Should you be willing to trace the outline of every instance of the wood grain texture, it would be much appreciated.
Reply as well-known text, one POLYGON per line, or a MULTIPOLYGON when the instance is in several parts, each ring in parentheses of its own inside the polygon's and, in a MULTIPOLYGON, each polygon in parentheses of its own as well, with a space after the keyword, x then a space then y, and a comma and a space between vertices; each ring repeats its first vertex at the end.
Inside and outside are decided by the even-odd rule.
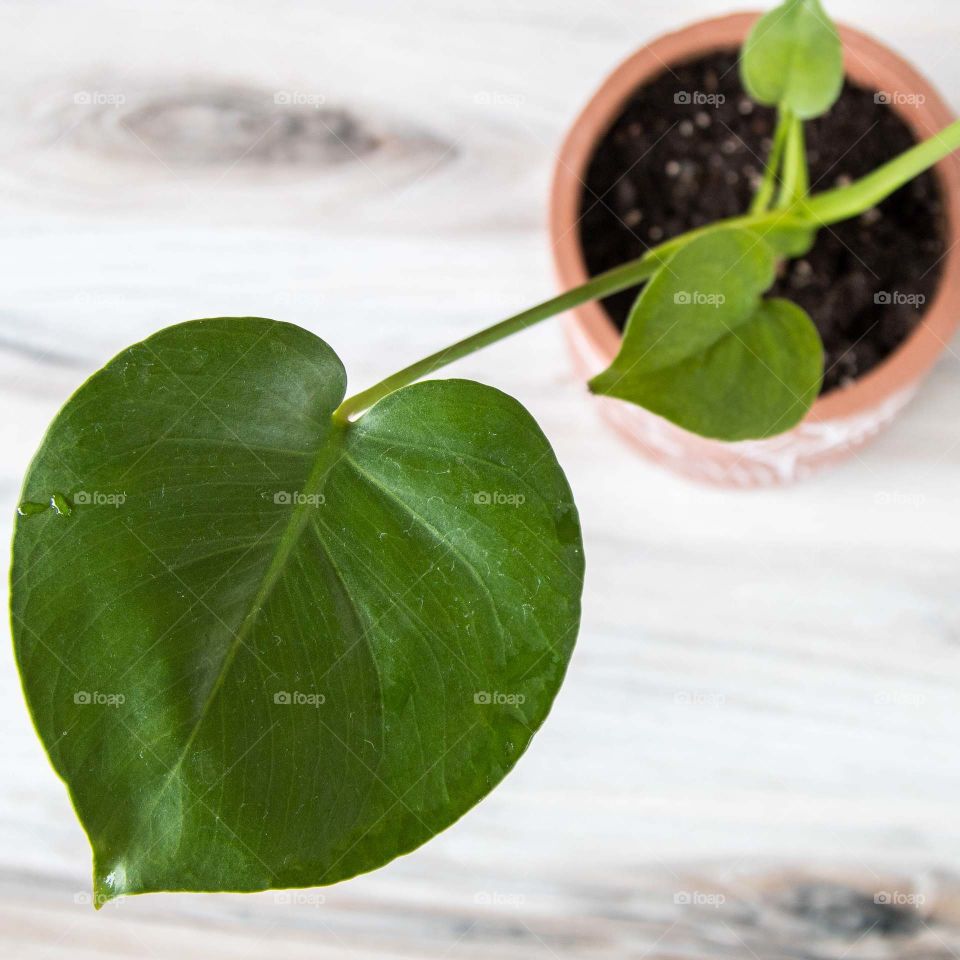
MULTIPOLYGON (((0 945, 14 957, 485 957, 946 957, 956 954, 958 938, 960 597, 956 588, 960 534, 960 350, 955 346, 893 429, 853 461, 797 488, 738 495, 692 486, 643 463, 605 430, 570 367, 556 322, 461 362, 450 371, 504 388, 529 408, 553 443, 580 505, 588 562, 583 629, 566 684, 546 725, 517 769, 487 801, 426 847, 378 872, 308 898, 160 896, 89 909, 89 848, 26 717, 8 642, 0 654, 0 945), (925 897, 891 914, 873 901, 882 891, 925 897)), ((254 4, 3 1, 0 118, 0 394, 2 538, 7 541, 21 478, 44 428, 69 393, 117 350, 167 324, 198 316, 256 314, 294 321, 322 336, 344 357, 354 388, 553 291, 543 222, 551 158, 568 122, 605 72, 649 36, 724 8, 714 3, 416 0, 254 4)), ((914 60, 960 107, 959 6, 940 0, 903 4, 834 0, 830 11, 875 33, 914 60)))

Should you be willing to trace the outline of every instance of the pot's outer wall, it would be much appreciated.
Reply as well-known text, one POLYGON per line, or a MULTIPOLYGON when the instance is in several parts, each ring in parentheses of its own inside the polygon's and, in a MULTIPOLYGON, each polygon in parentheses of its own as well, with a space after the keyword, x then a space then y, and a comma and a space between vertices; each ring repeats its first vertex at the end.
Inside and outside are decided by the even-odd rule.
MULTIPOLYGON (((937 166, 945 198, 947 254, 942 283, 917 328, 890 357, 850 387, 834 391, 818 399, 802 423, 785 434, 765 440, 726 444, 696 436, 641 408, 609 398, 595 398, 604 416, 647 456, 695 479, 731 486, 757 486, 799 480, 823 464, 851 455, 894 419, 949 343, 960 319, 960 164, 951 156, 937 166)), ((760 13, 745 13, 703 21, 655 40, 630 57, 607 78, 574 123, 560 151, 553 178, 550 213, 550 232, 557 275, 564 289, 588 280, 577 228, 582 185, 595 145, 618 115, 632 92, 671 63, 741 44, 760 13)), ((860 85, 877 90, 919 94, 918 103, 891 105, 920 140, 928 138, 952 122, 955 116, 927 80, 897 54, 860 31, 841 25, 846 74, 860 85)), ((618 350, 620 335, 598 302, 575 308, 567 330, 578 374, 587 379, 609 365, 618 350)))

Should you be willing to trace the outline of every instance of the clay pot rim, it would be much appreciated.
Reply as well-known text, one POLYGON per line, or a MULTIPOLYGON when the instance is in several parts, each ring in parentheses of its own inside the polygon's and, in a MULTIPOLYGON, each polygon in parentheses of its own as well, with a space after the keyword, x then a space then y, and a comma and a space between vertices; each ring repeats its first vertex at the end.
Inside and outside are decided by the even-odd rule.
MULTIPOLYGON (((589 280, 579 240, 579 203, 584 175, 596 144, 619 114, 627 98, 639 86, 670 64, 714 51, 739 46, 760 13, 746 12, 703 20, 656 38, 623 61, 603 82, 575 120, 559 151, 552 180, 549 227, 557 276, 564 290, 589 280)), ((805 420, 814 422, 853 417, 871 409, 920 380, 946 348, 960 321, 960 162, 949 156, 935 167, 945 197, 946 247, 942 275, 935 295, 916 328, 888 358, 849 387, 836 389, 815 401, 805 420)), ((852 27, 838 24, 843 44, 846 76, 863 87, 923 95, 923 102, 912 106, 895 102, 891 105, 919 139, 925 139, 951 123, 956 118, 936 89, 909 63, 878 40, 852 27)), ((600 304, 595 301, 574 308, 573 317, 595 349, 611 361, 619 348, 620 334, 600 304)))

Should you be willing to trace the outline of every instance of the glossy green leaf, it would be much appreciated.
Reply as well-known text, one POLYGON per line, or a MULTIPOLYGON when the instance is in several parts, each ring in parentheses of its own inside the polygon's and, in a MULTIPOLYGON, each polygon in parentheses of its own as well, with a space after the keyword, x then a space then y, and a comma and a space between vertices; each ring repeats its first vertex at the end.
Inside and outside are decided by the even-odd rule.
POLYGON ((738 228, 707 232, 680 249, 649 282, 637 301, 626 326, 620 351, 611 366, 590 382, 591 391, 636 403, 695 433, 718 439, 737 440, 766 437, 789 429, 801 419, 817 396, 822 378, 823 352, 818 333, 804 310, 785 300, 760 300, 774 279, 775 253, 759 235, 738 228))
POLYGON ((25 481, 25 501, 45 505, 56 495, 69 510, 27 508, 16 524, 11 607, 17 658, 34 723, 92 841, 96 898, 159 890, 238 890, 329 884, 379 866, 443 830, 491 790, 513 766, 544 719, 562 680, 577 632, 583 563, 577 514, 565 478, 539 428, 517 402, 492 388, 456 379, 415 384, 394 393, 351 426, 330 418, 346 389, 343 367, 326 343, 296 326, 255 318, 220 318, 171 327, 121 353, 78 391, 53 422, 25 481))
POLYGON ((842 44, 836 27, 828 16, 819 0, 786 0, 777 7, 759 19, 748 36, 741 54, 741 76, 748 93, 760 103, 788 109, 801 119, 809 119, 826 113, 839 97, 844 78, 842 44))

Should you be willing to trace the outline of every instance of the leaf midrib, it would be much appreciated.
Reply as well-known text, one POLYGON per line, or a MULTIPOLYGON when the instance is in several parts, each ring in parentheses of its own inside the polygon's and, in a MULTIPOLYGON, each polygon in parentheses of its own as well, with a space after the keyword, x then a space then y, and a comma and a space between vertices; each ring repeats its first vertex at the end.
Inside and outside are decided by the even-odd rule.
MULTIPOLYGON (((280 536, 272 559, 248 611, 236 631, 216 677, 180 753, 156 794, 154 808, 179 772, 220 690, 241 646, 280 577, 292 552, 299 542, 311 515, 312 505, 305 502, 294 507, 293 513, 280 536)), ((302 492, 306 496, 321 493, 331 470, 336 461, 335 456, 344 446, 344 433, 350 427, 331 420, 329 431, 324 437, 325 441, 317 453, 302 492)))

